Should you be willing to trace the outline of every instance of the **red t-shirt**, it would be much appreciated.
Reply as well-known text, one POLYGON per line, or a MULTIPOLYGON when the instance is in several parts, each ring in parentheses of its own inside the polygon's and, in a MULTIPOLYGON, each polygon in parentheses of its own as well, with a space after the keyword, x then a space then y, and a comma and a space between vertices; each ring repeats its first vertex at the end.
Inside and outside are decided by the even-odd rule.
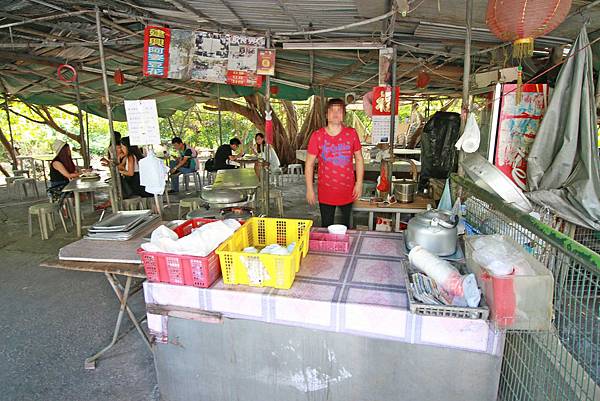
POLYGON ((355 183, 355 177, 353 161, 353 154, 361 149, 360 141, 357 133, 355 129, 347 127, 343 127, 338 135, 334 136, 329 135, 324 127, 314 132, 311 136, 308 147, 308 153, 317 157, 318 163, 318 198, 320 203, 339 206, 348 204, 353 202, 353 198, 352 194, 355 183))

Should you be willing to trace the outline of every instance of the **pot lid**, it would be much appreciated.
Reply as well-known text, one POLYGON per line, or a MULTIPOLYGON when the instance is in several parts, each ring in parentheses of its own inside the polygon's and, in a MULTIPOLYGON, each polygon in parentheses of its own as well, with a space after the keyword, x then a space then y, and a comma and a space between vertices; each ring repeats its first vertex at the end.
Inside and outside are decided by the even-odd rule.
POLYGON ((224 204, 241 202, 245 200, 246 196, 241 191, 232 189, 211 189, 211 190, 202 191, 201 198, 210 203, 219 203, 224 204))
POLYGON ((418 222, 420 224, 426 225, 430 225, 431 221, 434 219, 450 223, 452 222, 452 213, 442 210, 435 209, 431 209, 417 214, 411 219, 410 223, 418 222))

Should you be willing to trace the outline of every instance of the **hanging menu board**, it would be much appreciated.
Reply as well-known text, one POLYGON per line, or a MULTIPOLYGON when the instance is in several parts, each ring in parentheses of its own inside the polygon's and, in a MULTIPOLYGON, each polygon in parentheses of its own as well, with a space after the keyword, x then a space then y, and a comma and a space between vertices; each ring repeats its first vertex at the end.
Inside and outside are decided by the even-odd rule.
POLYGON ((156 102, 155 98, 146 100, 125 100, 124 103, 128 126, 128 131, 131 145, 137 145, 160 144, 160 133, 156 102))
MULTIPOLYGON (((174 29, 160 28, 161 32, 165 34, 169 39, 163 52, 166 58, 164 63, 169 67, 162 70, 163 74, 150 74, 145 67, 143 73, 147 76, 158 76, 173 79, 193 80, 249 86, 258 86, 262 85, 262 79, 257 76, 257 62, 259 49, 265 46, 265 38, 209 32, 196 32, 174 29)), ((153 51, 151 35, 157 33, 156 27, 150 27, 146 29, 145 50, 145 55, 153 51)))

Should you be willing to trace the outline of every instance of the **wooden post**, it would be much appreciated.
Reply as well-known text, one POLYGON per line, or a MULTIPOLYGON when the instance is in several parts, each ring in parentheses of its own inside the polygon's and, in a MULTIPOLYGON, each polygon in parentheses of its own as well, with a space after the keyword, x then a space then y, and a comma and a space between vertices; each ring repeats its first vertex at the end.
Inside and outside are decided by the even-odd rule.
MULTIPOLYGON (((473 0, 467 0, 466 5, 466 25, 465 48, 463 71, 463 87, 461 113, 461 122, 460 133, 463 134, 469 112, 469 95, 470 83, 471 53, 471 36, 472 18, 473 0)), ((458 160, 459 160, 458 167, 458 175, 464 175, 461 163, 464 158, 464 152, 459 149, 458 160)))
MULTIPOLYGON (((115 140, 111 105, 106 66, 104 52, 101 28, 100 13, 99 7, 95 5, 95 10, 97 33, 100 58, 104 91, 106 109, 110 135, 110 140, 113 157, 117 158, 117 145, 115 140)), ((111 182, 115 196, 115 200, 112 205, 113 212, 117 212, 119 210, 122 197, 122 191, 120 177, 117 169, 113 169, 113 174, 111 182)))
POLYGON ((222 128, 222 121, 221 108, 221 104, 220 99, 221 101, 220 92, 220 84, 217 84, 217 98, 218 116, 218 120, 219 140, 219 145, 223 145, 222 128))
POLYGON ((81 154, 83 158, 84 165, 85 169, 90 167, 90 157, 89 153, 88 144, 86 140, 84 127, 83 122, 83 117, 81 109, 81 102, 80 93, 79 80, 76 76, 75 84, 76 96, 76 100, 78 115, 79 126, 80 132, 81 154))
POLYGON ((392 183, 393 179, 394 147, 395 137, 395 131, 396 123, 395 125, 397 107, 396 106, 395 96, 396 86, 396 72, 397 54, 397 50, 396 46, 393 46, 392 63, 392 76, 391 99, 391 111, 389 143, 390 155, 390 159, 388 172, 388 180, 390 187, 389 193, 393 195, 393 187, 392 183))

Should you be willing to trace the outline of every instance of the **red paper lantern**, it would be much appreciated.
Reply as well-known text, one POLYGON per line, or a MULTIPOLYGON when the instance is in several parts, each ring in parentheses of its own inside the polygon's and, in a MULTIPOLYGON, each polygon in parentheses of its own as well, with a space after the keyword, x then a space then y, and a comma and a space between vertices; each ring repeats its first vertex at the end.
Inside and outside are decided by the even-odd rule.
POLYGON ((429 75, 425 71, 421 71, 417 76, 416 85, 417 88, 426 88, 429 83, 431 79, 429 75))
POLYGON ((488 0, 488 5, 486 17, 486 23, 490 30, 502 41, 513 41, 513 57, 520 58, 533 55, 534 45, 534 38, 545 35, 558 27, 567 16, 571 7, 572 0, 488 0))
POLYGON ((114 72, 114 82, 119 86, 123 84, 124 82, 124 76, 123 72, 119 69, 116 69, 114 72))

